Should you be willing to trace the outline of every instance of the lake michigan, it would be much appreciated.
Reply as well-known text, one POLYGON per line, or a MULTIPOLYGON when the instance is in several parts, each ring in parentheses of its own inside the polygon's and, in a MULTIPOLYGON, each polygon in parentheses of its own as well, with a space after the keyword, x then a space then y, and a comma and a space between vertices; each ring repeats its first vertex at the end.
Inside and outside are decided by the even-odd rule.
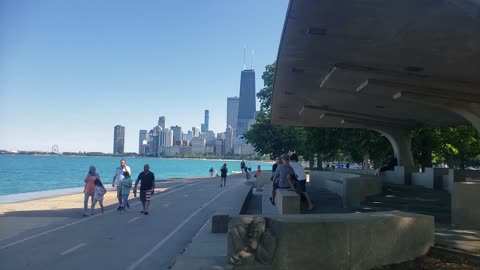
MULTIPOLYGON (((0 195, 6 195, 39 191, 44 191, 79 187, 83 187, 84 183, 83 181, 90 165, 95 166, 104 184, 111 184, 112 178, 116 168, 118 167, 122 158, 118 157, 94 157, 72 156, 39 156, 17 155, 0 155, 0 175, 1 179, 0 190, 0 195)), ((209 168, 214 167, 219 172, 221 166, 226 163, 229 170, 229 175, 233 171, 240 171, 240 161, 192 159, 137 158, 125 158, 132 171, 132 177, 134 181, 143 169, 143 165, 148 163, 157 180, 161 180, 174 178, 209 177, 209 168)), ((273 163, 257 161, 245 161, 247 165, 251 164, 253 172, 259 164, 262 170, 270 170, 273 163)))

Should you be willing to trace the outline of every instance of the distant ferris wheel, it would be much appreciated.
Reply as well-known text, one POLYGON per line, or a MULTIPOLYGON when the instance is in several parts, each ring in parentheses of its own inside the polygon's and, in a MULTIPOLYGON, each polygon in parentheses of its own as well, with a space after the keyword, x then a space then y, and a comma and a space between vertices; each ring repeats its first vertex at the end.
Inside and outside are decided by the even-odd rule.
POLYGON ((51 152, 57 154, 59 154, 59 149, 58 145, 53 145, 52 148, 51 152))

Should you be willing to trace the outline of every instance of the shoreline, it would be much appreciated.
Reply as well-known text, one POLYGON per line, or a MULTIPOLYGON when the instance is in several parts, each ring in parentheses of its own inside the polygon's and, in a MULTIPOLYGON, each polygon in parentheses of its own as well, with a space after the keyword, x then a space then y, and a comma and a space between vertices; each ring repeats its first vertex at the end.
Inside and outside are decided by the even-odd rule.
MULTIPOLYGON (((82 194, 84 187, 74 187, 72 188, 67 188, 48 190, 19 193, 3 195, 0 195, 0 205, 5 204, 10 204, 24 202, 28 202, 36 200, 44 199, 53 198, 71 195, 82 194)), ((211 177, 199 176, 194 176, 192 177, 188 177, 170 178, 159 180, 155 180, 156 183, 164 183, 172 181, 183 180, 192 180, 209 178, 211 177)), ((106 188, 108 192, 117 190, 109 184, 106 188)))
MULTIPOLYGON (((83 199, 84 201, 83 187, 79 188, 73 188, 47 191, 33 192, 29 193, 33 196, 18 198, 20 196, 8 195, 0 196, 0 199, 4 199, 0 203, 0 217, 6 217, 14 214, 15 213, 23 213, 27 214, 38 211, 48 213, 52 211, 67 211, 69 217, 77 215, 76 212, 80 213, 83 212, 83 199)), ((212 179, 214 182, 216 177, 200 177, 193 177, 173 179, 156 180, 156 183, 166 183, 166 186, 156 186, 156 193, 167 191, 171 188, 168 184, 170 184, 176 181, 181 181, 186 184, 195 182, 195 180, 205 180, 212 179)), ((104 207, 107 207, 118 204, 115 188, 106 186, 107 192, 104 197, 104 207)), ((134 199, 133 195, 129 196, 129 200, 134 199)), ((98 212, 99 207, 96 208, 98 212)), ((0 234, 0 240, 2 238, 0 234)))

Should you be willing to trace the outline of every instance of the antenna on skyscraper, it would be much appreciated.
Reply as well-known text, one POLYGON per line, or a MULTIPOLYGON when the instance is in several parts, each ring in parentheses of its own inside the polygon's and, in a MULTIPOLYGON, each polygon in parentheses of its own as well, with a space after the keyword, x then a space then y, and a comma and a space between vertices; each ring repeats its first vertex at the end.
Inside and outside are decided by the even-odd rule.
POLYGON ((247 69, 246 68, 245 59, 245 55, 246 45, 244 45, 243 54, 243 70, 247 69))
POLYGON ((251 68, 253 71, 254 67, 254 60, 253 62, 254 56, 254 49, 252 49, 251 54, 251 68))

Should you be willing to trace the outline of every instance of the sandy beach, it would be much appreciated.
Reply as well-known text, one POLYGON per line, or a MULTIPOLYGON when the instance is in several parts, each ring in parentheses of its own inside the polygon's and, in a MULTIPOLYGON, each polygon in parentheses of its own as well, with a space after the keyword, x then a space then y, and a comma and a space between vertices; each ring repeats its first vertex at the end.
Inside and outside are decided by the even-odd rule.
MULTIPOLYGON (((83 188, 76 188, 37 192, 0 196, 0 215, 5 215, 10 212, 23 211, 21 212, 34 211, 44 211, 57 210, 76 209, 83 210, 83 205, 84 197, 83 188)), ((206 179, 214 179, 207 177, 190 177, 192 178, 174 179, 176 180, 171 179, 156 181, 156 187, 155 192, 162 192, 168 190, 173 185, 206 179)), ((106 185, 107 192, 104 197, 104 207, 119 203, 116 197, 116 189, 110 185, 106 185)), ((133 192, 130 193, 129 200, 133 199, 133 192)), ((99 208, 98 203, 95 209, 99 208)))
MULTIPOLYGON (((54 210, 71 209, 78 208, 80 211, 83 207, 84 193, 76 193, 78 194, 73 194, 53 197, 20 202, 0 204, 0 215, 3 215, 9 212, 22 211, 37 211, 54 210)), ((104 195, 104 206, 107 206, 118 203, 116 196, 116 191, 111 188, 107 188, 108 192, 104 195)), ((167 188, 157 188, 156 191, 161 192, 167 190, 167 188)), ((133 198, 133 192, 130 196, 133 198)), ((99 208, 98 203, 96 208, 99 208)))

